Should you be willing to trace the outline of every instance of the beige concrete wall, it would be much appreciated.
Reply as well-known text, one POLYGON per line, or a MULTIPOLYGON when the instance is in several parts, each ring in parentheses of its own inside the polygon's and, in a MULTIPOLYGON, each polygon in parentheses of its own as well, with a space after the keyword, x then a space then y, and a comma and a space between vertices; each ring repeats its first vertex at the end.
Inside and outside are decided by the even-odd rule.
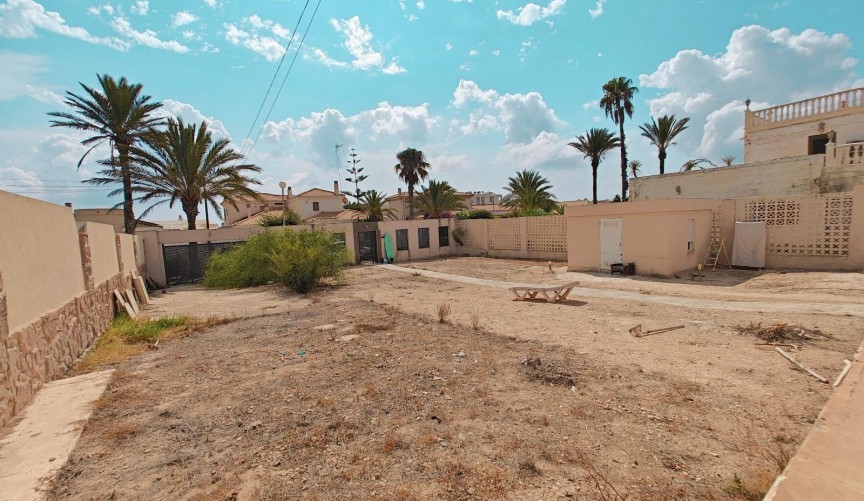
POLYGON ((642 177, 631 179, 633 200, 685 199, 690 198, 731 199, 776 195, 801 195, 852 190, 856 184, 864 183, 864 164, 842 165, 826 165, 826 155, 814 155, 759 164, 712 168, 703 170, 642 177))
POLYGON ((832 130, 836 132, 836 143, 841 144, 858 141, 864 141, 864 106, 834 113, 816 115, 806 120, 783 122, 773 127, 761 130, 749 131, 745 134, 744 145, 744 163, 751 163, 768 161, 776 159, 808 155, 809 137, 815 135, 823 134, 832 130))
POLYGON ((464 245, 454 248, 454 254, 482 255, 493 257, 523 259, 567 260, 567 224, 564 216, 555 215, 542 217, 485 219, 456 221, 455 227, 465 229, 464 245))
POLYGON ((216 229, 184 230, 175 230, 156 232, 157 240, 160 244, 173 244, 195 242, 200 243, 234 241, 245 241, 252 235, 264 232, 266 228, 259 226, 224 227, 216 229))
POLYGON ((114 276, 120 271, 118 257, 117 241, 115 237, 116 234, 113 227, 103 224, 88 222, 82 227, 81 232, 86 234, 89 243, 92 274, 94 284, 98 284, 114 276))
MULTIPOLYGON (((395 262, 400 262, 449 256, 454 253, 455 242, 452 237, 453 219, 438 219, 416 220, 408 221, 396 221, 390 220, 378 223, 379 241, 386 234, 390 234, 395 252, 395 262), (409 249, 404 251, 397 251, 396 230, 407 229, 409 249), (429 247, 421 249, 419 245, 419 239, 418 232, 419 228, 427 228, 429 232, 429 247), (449 245, 445 247, 440 246, 438 231, 438 227, 447 227, 449 234, 449 245)), ((383 256, 383 246, 379 250, 379 256, 383 256)))
POLYGON ((12 331, 40 316, 46 311, 55 309, 85 290, 77 226, 70 208, 0 191, 0 273, 3 277, 8 309, 8 328, 12 331))
POLYGON ((135 254, 135 236, 126 234, 117 234, 116 237, 118 238, 120 247, 119 252, 119 258, 121 269, 124 273, 130 273, 137 270, 137 262, 135 254))
POLYGON ((91 222, 113 226, 115 233, 124 233, 124 221, 122 209, 78 209, 74 211, 74 217, 77 222, 91 222))
POLYGON ((345 239, 345 244, 350 256, 351 262, 355 262, 355 238, 353 230, 353 223, 349 222, 326 222, 310 225, 310 227, 316 231, 328 231, 334 233, 340 233, 344 235, 345 239))
POLYGON ((603 218, 621 218, 623 263, 635 262, 637 274, 649 275, 653 274, 667 276, 690 269, 695 269, 697 264, 703 261, 709 245, 712 220, 712 210, 723 205, 719 201, 707 200, 662 200, 612 204, 605 204, 564 208, 567 221, 567 245, 568 269, 572 271, 599 271, 601 262, 600 247, 600 223, 603 218), (694 252, 687 249, 689 219, 694 219, 694 252))

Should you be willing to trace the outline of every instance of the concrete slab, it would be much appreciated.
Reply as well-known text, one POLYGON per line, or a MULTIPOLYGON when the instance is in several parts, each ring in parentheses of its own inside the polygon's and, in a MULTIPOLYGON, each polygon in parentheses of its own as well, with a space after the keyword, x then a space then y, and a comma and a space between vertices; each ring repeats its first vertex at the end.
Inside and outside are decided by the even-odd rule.
POLYGON ((50 382, 39 391, 34 400, 22 413, 22 420, 16 425, 11 433, 0 441, 0 501, 27 501, 44 499, 44 493, 40 489, 44 480, 64 465, 81 435, 84 420, 88 419, 92 411, 91 403, 102 395, 110 379, 113 369, 50 382))
POLYGON ((763 501, 854 500, 864 500, 864 430, 861 425, 864 421, 864 361, 862 357, 863 343, 848 373, 829 399, 804 442, 766 495, 763 501))

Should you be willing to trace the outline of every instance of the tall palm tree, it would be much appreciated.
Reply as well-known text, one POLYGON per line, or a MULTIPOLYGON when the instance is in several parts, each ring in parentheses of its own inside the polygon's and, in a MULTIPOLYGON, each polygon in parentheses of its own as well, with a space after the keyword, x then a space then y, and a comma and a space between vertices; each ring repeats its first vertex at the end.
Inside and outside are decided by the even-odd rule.
POLYGON ((677 120, 674 115, 665 115, 656 120, 652 117, 651 123, 646 123, 639 126, 642 132, 642 136, 648 138, 650 142, 658 148, 659 169, 661 175, 665 173, 665 160, 667 156, 666 151, 668 147, 676 144, 673 139, 686 129, 689 121, 688 117, 677 120))
POLYGON ((584 135, 578 136, 576 141, 568 144, 582 153, 586 159, 590 159, 592 170, 592 198, 593 204, 597 204, 597 176, 599 164, 608 152, 617 147, 621 146, 621 142, 612 132, 605 128, 592 128, 584 135))
POLYGON ((723 162, 724 166, 733 166, 736 160, 736 157, 732 155, 726 155, 728 156, 724 156, 721 160, 723 162))
POLYGON ((124 228, 126 233, 134 233, 136 222, 133 207, 133 197, 129 151, 149 129, 160 124, 162 118, 151 116, 153 112, 162 106, 161 102, 151 102, 151 96, 141 94, 142 84, 130 84, 124 76, 115 81, 110 75, 97 75, 101 90, 79 83, 86 93, 82 97, 67 90, 64 102, 73 112, 51 112, 47 114, 56 118, 50 121, 52 127, 66 127, 95 134, 80 143, 89 147, 77 164, 78 169, 88 154, 107 140, 111 149, 111 156, 109 167, 119 171, 112 182, 120 182, 122 186, 123 204, 124 228))
POLYGON ((412 148, 408 148, 396 154, 399 163, 395 165, 394 170, 407 185, 408 191, 408 207, 409 215, 408 219, 413 219, 413 208, 414 186, 425 180, 428 176, 428 170, 431 166, 426 160, 425 156, 422 151, 412 148))
POLYGON ((355 205, 355 209, 364 214, 366 221, 371 222, 380 221, 384 221, 385 217, 392 219, 396 219, 396 212, 392 209, 386 207, 386 201, 387 195, 384 193, 380 193, 376 190, 367 190, 361 197, 360 202, 355 205))
POLYGON ((555 196, 550 191, 552 186, 548 179, 542 176, 536 171, 526 169, 516 173, 516 176, 508 178, 508 185, 504 188, 508 193, 501 204, 517 213, 522 214, 536 210, 551 211, 556 205, 555 196))
MULTIPOLYGON (((144 203, 155 201, 142 215, 148 213, 159 204, 168 203, 171 208, 178 202, 187 217, 188 229, 195 229, 200 204, 210 205, 221 218, 221 209, 217 202, 218 196, 232 204, 236 198, 257 198, 258 194, 249 185, 261 185, 260 181, 250 178, 248 174, 261 172, 261 168, 253 164, 238 164, 244 158, 240 153, 230 148, 228 139, 214 140, 205 123, 186 125, 182 119, 169 119, 165 131, 153 131, 143 139, 148 148, 133 147, 130 153, 135 161, 131 169, 133 190, 138 196, 137 201, 144 203)), ((107 184, 114 182, 110 169, 100 173, 105 177, 88 180, 93 184, 107 184)))
POLYGON ((628 181, 627 176, 627 162, 624 127, 625 117, 632 117, 633 111, 633 97, 638 92, 638 88, 632 85, 632 80, 625 77, 614 77, 602 87, 604 94, 599 103, 600 107, 604 110, 606 116, 612 118, 613 122, 619 126, 619 137, 620 145, 622 190, 621 199, 627 200, 628 181))
POLYGON ((632 160, 628 162, 628 166, 630 170, 632 177, 637 178, 642 166, 642 165, 641 161, 637 160, 632 160))
POLYGON ((430 180, 428 186, 423 188, 414 201, 414 207, 422 213, 426 214, 428 218, 440 218, 445 217, 450 213, 468 208, 463 199, 458 194, 456 190, 446 181, 440 181, 430 180))

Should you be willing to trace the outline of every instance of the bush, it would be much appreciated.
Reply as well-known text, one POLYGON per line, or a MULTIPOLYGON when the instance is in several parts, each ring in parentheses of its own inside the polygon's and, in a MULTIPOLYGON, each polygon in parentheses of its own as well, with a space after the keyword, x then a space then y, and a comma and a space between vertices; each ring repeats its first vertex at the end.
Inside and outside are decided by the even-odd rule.
POLYGON ((476 209, 478 210, 461 211, 456 215, 457 219, 461 220, 476 219, 493 219, 494 217, 491 211, 486 210, 482 209, 476 209))
MULTIPOLYGON (((281 214, 268 213, 262 216, 259 221, 259 225, 264 227, 283 226, 283 215, 281 214)), ((300 215, 290 209, 286 208, 284 211, 285 225, 297 225, 301 224, 302 220, 300 215)))
POLYGON ((234 288, 255 286, 271 283, 280 283, 299 293, 307 293, 316 287, 325 278, 341 279, 344 268, 349 261, 348 251, 329 232, 304 230, 296 231, 286 229, 282 231, 270 231, 256 236, 224 253, 212 254, 208 262, 204 278, 204 286, 218 288, 234 288))

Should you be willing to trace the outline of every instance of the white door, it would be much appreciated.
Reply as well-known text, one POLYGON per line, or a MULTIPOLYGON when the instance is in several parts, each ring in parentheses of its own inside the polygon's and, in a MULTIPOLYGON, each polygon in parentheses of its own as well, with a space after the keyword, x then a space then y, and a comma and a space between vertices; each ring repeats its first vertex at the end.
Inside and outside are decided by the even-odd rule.
POLYGON ((621 218, 606 218, 601 219, 600 234, 601 270, 609 270, 612 263, 619 263, 623 262, 622 246, 622 222, 621 218))

